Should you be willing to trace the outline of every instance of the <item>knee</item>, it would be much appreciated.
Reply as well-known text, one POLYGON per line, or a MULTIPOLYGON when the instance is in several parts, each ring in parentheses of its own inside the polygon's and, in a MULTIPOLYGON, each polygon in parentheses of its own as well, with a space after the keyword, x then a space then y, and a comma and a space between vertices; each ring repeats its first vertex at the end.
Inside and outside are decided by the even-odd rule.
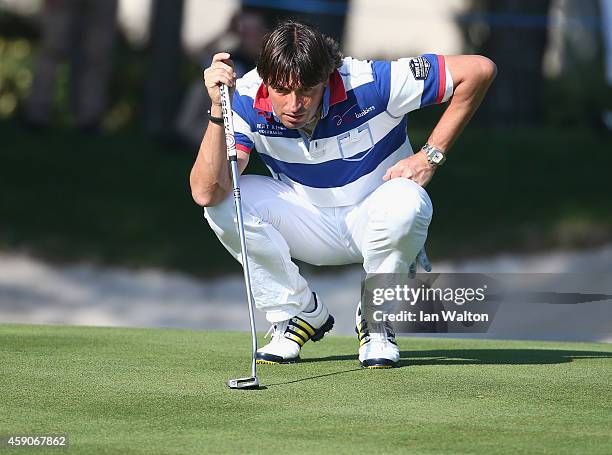
POLYGON ((234 203, 233 201, 233 197, 230 193, 222 202, 214 206, 205 207, 204 211, 206 219, 213 230, 218 236, 222 236, 227 232, 233 232, 235 229, 235 220, 236 216, 234 203))
POLYGON ((398 244, 405 238, 418 230, 427 230, 433 214, 433 209, 431 201, 426 191, 412 180, 401 178, 395 178, 385 183, 381 188, 380 196, 374 205, 370 218, 383 228, 390 244, 398 244))
MULTIPOLYGON (((209 206, 205 207, 205 217, 213 230, 220 236, 224 233, 228 232, 235 233, 237 220, 236 217, 236 210, 233 193, 231 191, 221 202, 213 206, 209 206)), ((260 183, 261 176, 242 175, 240 178, 242 209, 246 229, 250 226, 253 215, 258 217, 259 213, 256 202, 261 196, 258 191, 258 183, 260 183)))

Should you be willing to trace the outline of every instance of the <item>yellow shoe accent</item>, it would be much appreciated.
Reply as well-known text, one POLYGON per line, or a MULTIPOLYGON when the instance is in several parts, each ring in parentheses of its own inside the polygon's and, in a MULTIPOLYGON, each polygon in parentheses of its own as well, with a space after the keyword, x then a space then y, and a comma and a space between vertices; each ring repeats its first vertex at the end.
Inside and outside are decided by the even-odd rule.
POLYGON ((302 319, 296 316, 290 320, 292 324, 297 326, 308 333, 310 337, 314 336, 316 332, 314 328, 308 323, 302 319))
POLYGON ((280 362, 268 361, 270 360, 257 359, 256 362, 258 364, 275 365, 280 364, 280 362))

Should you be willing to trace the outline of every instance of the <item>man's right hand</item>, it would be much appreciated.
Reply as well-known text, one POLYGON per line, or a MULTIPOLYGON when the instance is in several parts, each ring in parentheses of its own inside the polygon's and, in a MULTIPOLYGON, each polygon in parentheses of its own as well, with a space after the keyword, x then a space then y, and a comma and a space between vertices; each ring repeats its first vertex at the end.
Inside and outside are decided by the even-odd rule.
POLYGON ((234 70, 234 65, 230 58, 230 54, 223 52, 214 55, 212 61, 211 66, 204 70, 204 82, 209 96, 213 105, 221 106, 221 96, 219 86, 223 84, 227 85, 230 89, 230 93, 231 93, 236 81, 236 74, 234 70))

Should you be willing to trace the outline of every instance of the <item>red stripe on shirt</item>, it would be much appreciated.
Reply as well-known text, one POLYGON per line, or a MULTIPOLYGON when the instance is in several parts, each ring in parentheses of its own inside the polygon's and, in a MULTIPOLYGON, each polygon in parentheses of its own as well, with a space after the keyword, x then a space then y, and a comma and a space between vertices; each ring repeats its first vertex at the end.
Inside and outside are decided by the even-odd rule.
POLYGON ((242 144, 237 143, 236 145, 235 145, 238 150, 248 153, 250 153, 251 149, 248 147, 242 144))
POLYGON ((446 77, 445 60, 443 55, 437 55, 439 80, 438 95, 436 99, 436 104, 440 104, 443 101, 446 88, 446 77))

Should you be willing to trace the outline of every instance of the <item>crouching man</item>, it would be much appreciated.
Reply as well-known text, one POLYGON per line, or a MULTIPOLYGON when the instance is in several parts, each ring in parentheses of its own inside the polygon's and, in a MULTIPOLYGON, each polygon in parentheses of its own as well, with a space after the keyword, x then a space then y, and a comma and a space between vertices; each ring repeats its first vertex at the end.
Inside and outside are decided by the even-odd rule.
MULTIPOLYGON (((218 53, 204 73, 205 85, 212 102, 209 123, 190 177, 193 199, 205 208, 205 217, 225 248, 240 261, 240 243, 235 221, 235 210, 231 194, 232 184, 227 160, 219 86, 223 83, 234 89, 232 104, 240 173, 245 170, 251 151, 256 150, 271 172, 271 177, 248 175, 241 177, 241 193, 255 305, 272 325, 272 340, 257 352, 258 363, 282 363, 298 361, 301 347, 309 340, 319 341, 335 322, 318 294, 311 290, 292 259, 316 265, 362 264, 366 273, 406 273, 425 242, 432 215, 432 203, 424 188, 439 166, 443 166, 450 148, 477 109, 496 74, 496 67, 489 59, 479 56, 447 56, 430 54, 393 61, 373 61, 342 57, 335 42, 312 27, 296 22, 284 22, 265 37, 257 67, 236 81, 230 54, 218 53), (451 100, 423 148, 414 154, 407 136, 407 115, 410 111, 451 100)), ((355 303, 360 365, 371 369, 397 366, 399 352, 392 329, 385 323, 367 325, 355 303)))

